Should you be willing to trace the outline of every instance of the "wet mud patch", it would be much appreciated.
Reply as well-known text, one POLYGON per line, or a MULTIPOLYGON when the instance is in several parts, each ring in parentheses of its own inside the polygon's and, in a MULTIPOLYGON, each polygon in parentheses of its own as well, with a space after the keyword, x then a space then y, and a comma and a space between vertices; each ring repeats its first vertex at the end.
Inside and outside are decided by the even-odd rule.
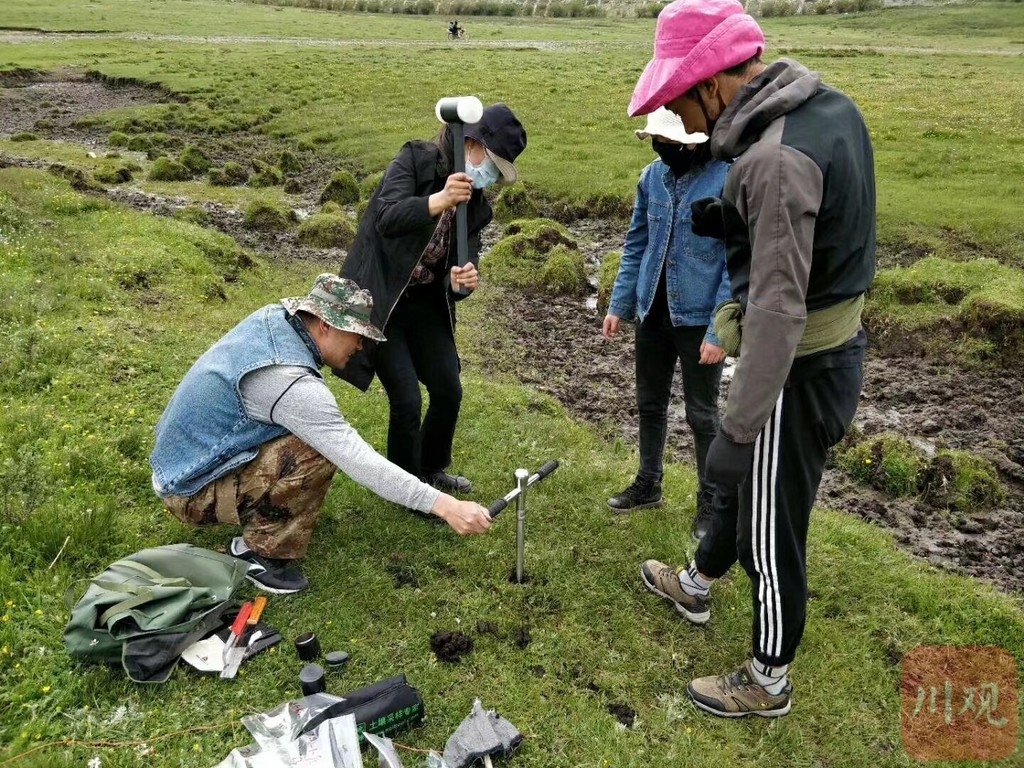
MULTIPOLYGON (((1024 592, 1024 372, 1009 369, 971 370, 911 357, 881 357, 876 349, 869 349, 862 402, 855 423, 866 437, 890 431, 932 451, 947 448, 969 451, 992 461, 1006 490, 1005 500, 995 508, 965 516, 919 500, 892 499, 856 483, 838 469, 827 470, 817 499, 819 505, 847 512, 891 530, 902 548, 938 566, 992 581, 1005 590, 1024 592)), ((508 375, 556 398, 575 416, 592 423, 603 436, 636 446, 638 425, 634 381, 633 329, 625 323, 618 339, 609 342, 600 335, 602 317, 583 300, 527 296, 495 288, 488 304, 488 338, 494 342, 486 355, 471 356, 469 362, 485 370, 508 375)), ((685 420, 681 384, 676 376, 669 415, 667 455, 672 460, 693 462, 692 436, 685 420)), ((680 508, 692 508, 693 499, 673 498, 669 489, 667 503, 680 508)), ((732 370, 728 365, 723 380, 721 404, 723 408, 732 370)), ((617 240, 606 243, 605 250, 618 248, 617 240)))
POLYGON ((42 138, 65 138, 83 133, 74 126, 81 118, 110 110, 160 103, 173 100, 169 93, 160 88, 144 85, 134 81, 109 81, 101 75, 65 69, 48 72, 38 72, 31 70, 16 70, 0 74, 0 134, 15 134, 21 132, 34 132, 42 138))

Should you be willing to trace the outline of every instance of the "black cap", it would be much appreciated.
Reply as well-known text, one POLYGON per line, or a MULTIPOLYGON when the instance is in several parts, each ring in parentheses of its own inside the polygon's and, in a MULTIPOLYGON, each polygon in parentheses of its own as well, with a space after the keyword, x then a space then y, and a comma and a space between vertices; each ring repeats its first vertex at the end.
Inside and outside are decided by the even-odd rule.
POLYGON ((349 662, 349 653, 342 651, 336 651, 327 653, 324 660, 329 668, 335 670, 343 668, 349 662))
POLYGON ((480 142, 486 149, 488 154, 500 171, 506 182, 513 183, 518 179, 518 172, 514 165, 515 161, 527 146, 527 135, 521 123, 508 106, 502 103, 496 103, 485 108, 479 123, 464 125, 464 136, 480 142))

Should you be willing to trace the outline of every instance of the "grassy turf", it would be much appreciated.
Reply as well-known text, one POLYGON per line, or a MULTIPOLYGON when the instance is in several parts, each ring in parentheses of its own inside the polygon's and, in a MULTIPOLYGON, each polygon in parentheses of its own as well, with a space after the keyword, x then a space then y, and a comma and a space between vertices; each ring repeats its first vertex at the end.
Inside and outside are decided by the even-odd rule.
MULTIPOLYGON (((702 717, 685 701, 685 682, 694 675, 722 672, 744 657, 749 637, 749 589, 740 572, 716 591, 712 624, 692 630, 638 584, 637 563, 650 556, 676 562, 687 556, 694 476, 681 465, 668 467, 669 510, 611 520, 603 501, 630 480, 636 457, 574 423, 549 399, 505 383, 485 380, 469 366, 455 462, 476 481, 485 502, 509 489, 511 468, 560 457, 564 467, 532 495, 527 587, 507 584, 515 540, 510 516, 487 537, 465 541, 410 518, 343 479, 336 483, 317 531, 307 570, 314 587, 306 595, 272 600, 267 618, 289 637, 314 628, 329 647, 350 650, 354 662, 330 687, 338 693, 403 670, 424 693, 431 721, 404 741, 439 748, 478 694, 509 717, 529 737, 516 766, 752 765, 763 766, 902 766, 912 764, 900 747, 899 655, 921 643, 998 644, 1012 651, 1024 672, 1024 614, 1018 601, 911 561, 871 527, 832 513, 815 514, 809 564, 812 591, 808 629, 795 673, 795 713, 780 722, 729 723, 702 717), (456 668, 436 664, 427 637, 437 629, 470 631, 480 619, 498 622, 502 637, 477 636, 477 651, 456 668), (631 706, 640 718, 634 730, 620 730, 606 708, 614 702, 631 706), (525 624, 534 642, 519 652, 510 637, 525 624), (397 589, 392 572, 420 584, 397 589)), ((163 688, 132 686, 118 672, 70 666, 60 643, 66 587, 130 551, 179 539, 218 547, 230 532, 192 532, 168 518, 150 492, 146 461, 154 424, 180 376, 211 341, 259 304, 306 291, 318 266, 249 262, 226 237, 78 195, 47 173, 8 169, 0 178, 0 541, 0 761, 50 740, 146 740, 187 727, 234 723, 150 744, 155 752, 143 758, 136 749, 54 748, 14 764, 77 767, 99 752, 105 766, 209 766, 247 738, 236 719, 298 694, 298 663, 286 646, 249 664, 234 687, 180 672, 163 688)), ((470 83, 487 100, 505 99, 524 117, 531 137, 522 172, 544 192, 580 200, 599 192, 627 197, 650 150, 633 140, 623 106, 650 50, 651 22, 482 20, 475 41, 492 31, 496 40, 588 41, 544 50, 432 46, 437 19, 351 16, 206 2, 35 2, 7 0, 0 25, 184 34, 420 40, 418 48, 225 41, 211 44, 117 38, 5 45, 0 69, 69 65, 158 82, 192 97, 190 104, 136 109, 102 118, 110 130, 134 117, 154 121, 153 129, 229 132, 239 126, 326 150, 352 171, 377 171, 408 135, 433 133, 433 101, 470 83)), ((925 243, 952 261, 963 261, 965 240, 1018 265, 1024 253, 1024 231, 1014 202, 1020 170, 1021 58, 948 52, 1021 48, 1021 8, 1003 5, 770 22, 768 34, 856 97, 876 136, 883 236, 925 243), (941 55, 860 51, 839 58, 822 52, 822 45, 885 46, 893 18, 904 23, 894 44, 945 50, 941 55)), ((378 388, 366 396, 334 383, 343 410, 374 445, 384 445, 387 406, 378 388)), ((480 333, 488 295, 463 304, 461 330, 467 348, 488 349, 480 333)), ((75 147, 30 141, 0 146, 6 152, 84 163, 75 147)), ((184 183, 156 188, 168 194, 212 195, 206 187, 184 183)))
MULTIPOLYGON (((300 596, 272 599, 267 618, 289 637, 314 628, 328 647, 350 650, 354 662, 330 687, 337 693, 403 670, 425 694, 430 723, 403 739, 419 747, 440 746, 478 695, 507 715, 528 737, 517 766, 683 765, 714 755, 724 765, 909 765, 900 747, 899 669, 892 660, 920 643, 997 644, 1024 660, 1024 615, 1019 604, 969 580, 937 573, 897 552, 888 536, 835 513, 817 513, 812 524, 809 565, 812 590, 809 626, 795 675, 798 699, 794 713, 781 722, 728 723, 700 716, 685 701, 684 684, 693 675, 723 671, 747 654, 750 616, 748 583, 739 572, 716 589, 712 624, 693 630, 638 584, 637 563, 649 555, 676 562, 690 554, 687 520, 692 508, 693 475, 680 465, 668 468, 669 509, 613 520, 602 501, 628 480, 635 459, 574 423, 549 398, 469 372, 455 464, 476 479, 484 501, 502 494, 510 483, 510 468, 559 457, 563 468, 532 495, 526 586, 510 585, 515 526, 506 516, 489 536, 465 541, 410 517, 342 479, 334 484, 306 568, 314 588, 300 596), (502 636, 477 636, 477 650, 459 666, 438 665, 428 648, 433 631, 462 629, 474 635, 477 620, 496 621, 502 636), (618 702, 639 713, 634 730, 621 730, 606 709, 618 702), (512 647, 512 633, 527 625, 534 641, 523 651, 512 647), (419 585, 397 588, 397 572, 419 585)), ((182 728, 226 723, 297 694, 297 662, 287 645, 250 663, 235 686, 180 671, 163 687, 132 686, 116 671, 70 665, 60 642, 66 587, 129 551, 180 539, 217 547, 228 531, 192 532, 167 517, 149 491, 146 461, 152 426, 181 374, 212 340, 259 304, 304 291, 315 269, 258 263, 240 270, 230 242, 187 224, 140 214, 74 193, 60 180, 39 171, 0 170, 1 335, 8 353, 0 364, 0 530, 8 545, 0 556, 0 738, 2 759, 52 740, 147 741, 182 728)), ((246 738, 236 724, 156 742, 145 761, 131 747, 102 750, 104 765, 208 766, 246 738)), ((344 411, 373 444, 383 445, 387 407, 379 389, 365 396, 333 383, 344 411)), ((63 746, 25 759, 20 765, 79 766, 99 748, 63 746)), ((475 327, 471 310, 462 326, 475 327)))
MULTIPOLYGON (((524 118, 531 144, 521 160, 524 178, 551 195, 583 200, 595 195, 631 196, 637 170, 649 159, 649 150, 631 136, 636 123, 624 116, 632 87, 650 52, 651 20, 480 20, 481 30, 546 44, 569 40, 588 42, 549 49, 531 46, 454 48, 432 37, 433 19, 341 14, 205 2, 129 3, 125 0, 60 4, 60 12, 46 5, 15 0, 6 11, 12 25, 73 29, 91 28, 88 19, 99 12, 119 30, 159 33, 228 35, 199 45, 176 40, 106 39, 64 40, 60 46, 26 42, 8 46, 1 67, 49 68, 68 64, 160 84, 191 97, 192 103, 121 111, 104 120, 117 129, 133 116, 155 129, 224 133, 246 128, 333 154, 341 164, 362 175, 380 170, 409 135, 430 136, 437 130, 432 107, 438 96, 461 91, 477 92, 485 101, 506 100, 524 118), (298 44, 275 44, 244 36, 300 37, 298 44), (387 40, 421 42, 422 46, 388 45, 387 40), (382 41, 368 46, 351 44, 362 39, 382 41), (335 45, 300 40, 308 35, 335 45)), ((880 235, 884 241, 912 241, 954 258, 967 240, 1017 265, 1024 264, 1024 225, 1015 208, 1024 171, 1024 56, 980 55, 977 51, 1024 51, 1024 8, 1016 3, 929 11, 918 9, 837 17, 765 20, 771 55, 793 54, 857 100, 873 133, 879 177, 880 235), (846 46, 841 55, 827 49, 846 46)))

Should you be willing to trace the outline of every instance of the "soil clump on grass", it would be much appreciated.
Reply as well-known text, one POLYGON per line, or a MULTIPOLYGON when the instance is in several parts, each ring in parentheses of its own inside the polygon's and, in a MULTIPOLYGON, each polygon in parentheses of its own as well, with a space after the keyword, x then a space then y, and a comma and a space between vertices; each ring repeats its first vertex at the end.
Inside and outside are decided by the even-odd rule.
POLYGON ((438 631, 433 634, 430 639, 431 648, 440 662, 449 663, 460 663, 461 659, 473 651, 473 642, 470 637, 460 632, 452 632, 438 631))

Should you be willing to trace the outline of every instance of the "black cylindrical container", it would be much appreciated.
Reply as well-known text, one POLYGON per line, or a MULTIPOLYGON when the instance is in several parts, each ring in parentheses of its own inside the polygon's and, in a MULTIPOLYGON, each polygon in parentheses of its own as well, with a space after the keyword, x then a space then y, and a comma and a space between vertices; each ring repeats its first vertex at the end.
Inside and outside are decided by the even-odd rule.
POLYGON ((328 670, 335 672, 339 671, 345 667, 349 660, 349 653, 342 651, 333 651, 335 652, 330 652, 325 656, 325 660, 328 670))
POLYGON ((318 659, 321 653, 321 648, 319 640, 313 632, 307 632, 297 637, 294 642, 297 653, 300 659, 304 661, 312 661, 318 659))
POLYGON ((303 666, 299 676, 301 689, 304 696, 320 693, 326 691, 325 674, 324 670, 321 666, 314 664, 303 666))

